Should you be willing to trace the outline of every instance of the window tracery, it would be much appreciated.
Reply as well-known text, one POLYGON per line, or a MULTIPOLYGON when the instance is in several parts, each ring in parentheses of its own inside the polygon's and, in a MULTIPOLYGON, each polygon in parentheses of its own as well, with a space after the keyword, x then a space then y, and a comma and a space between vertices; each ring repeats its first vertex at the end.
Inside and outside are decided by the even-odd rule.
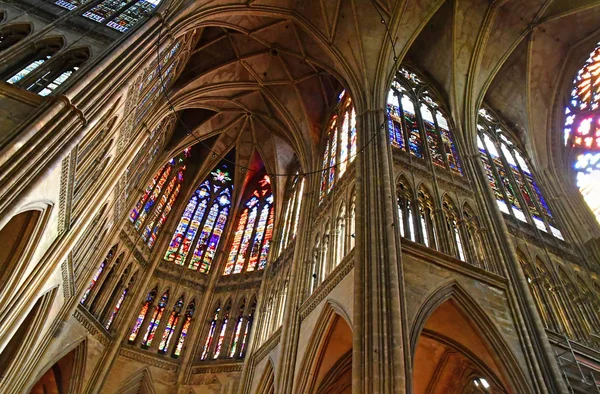
POLYGON ((288 197, 285 206, 285 210, 282 216, 283 224, 279 226, 281 229, 278 251, 278 255, 281 255, 286 248, 295 238, 298 226, 300 212, 303 196, 305 178, 301 177, 297 174, 291 179, 291 186, 288 191, 288 197))
POLYGON ((169 214, 179 194, 184 179, 184 175, 186 168, 185 162, 190 155, 190 148, 186 148, 182 153, 173 158, 158 171, 150 181, 147 186, 144 193, 130 213, 129 218, 138 232, 141 232, 141 237, 148 247, 152 248, 162 227, 166 221, 169 214))
POLYGON ((356 112, 349 93, 344 90, 339 96, 338 103, 335 108, 328 124, 322 165, 323 171, 321 175, 321 186, 319 198, 319 204, 333 190, 336 180, 342 177, 350 164, 354 161, 357 152, 356 117, 356 112))
MULTIPOLYGON (((160 0, 139 0, 134 2, 130 2, 123 0, 104 0, 83 14, 83 16, 98 23, 105 24, 111 28, 124 33, 136 25, 141 19, 150 15, 160 4, 160 0)), ((80 0, 56 0, 54 4, 72 11, 85 2, 80 0)))
POLYGON ((185 313, 184 320, 179 336, 176 347, 173 352, 173 357, 179 357, 183 349, 184 344, 194 315, 196 306, 193 299, 188 306, 185 313))
POLYGON ((534 177, 524 153, 511 139, 505 126, 487 109, 481 108, 479 114, 477 144, 488 181, 494 193, 500 211, 515 218, 524 223, 532 224, 540 230, 550 234, 562 240, 562 235, 534 177))
POLYGON ((32 32, 33 28, 31 23, 11 23, 11 24, 0 27, 0 52, 6 50, 26 37, 32 32))
POLYGON ((266 266, 267 258, 273 231, 274 213, 273 195, 271 189, 271 181, 269 175, 264 175, 259 178, 256 187, 243 206, 244 207, 237 223, 236 229, 223 275, 237 274, 243 272, 250 272, 256 270, 262 270, 266 266))
POLYGON ((229 171, 229 165, 223 161, 213 170, 201 184, 190 199, 185 209, 164 256, 165 260, 184 266, 189 259, 188 268, 204 273, 208 273, 215 255, 231 210, 231 201, 233 190, 233 181, 229 171), (195 245, 192 253, 191 247, 195 245))
POLYGON ((51 94, 85 63, 90 58, 90 51, 86 48, 82 48, 72 49, 60 54, 56 55, 63 43, 58 41, 52 42, 51 41, 40 49, 20 62, 16 72, 11 73, 6 82, 35 93, 41 96, 47 96, 51 94))
POLYGON ((418 159, 429 159, 434 165, 462 176, 463 172, 458 153, 458 149, 454 140, 449 123, 439 104, 430 92, 427 83, 414 72, 402 67, 397 74, 388 94, 387 104, 389 137, 392 145, 418 159))
POLYGON ((573 81, 570 99, 567 103, 565 110, 564 142, 574 160, 573 167, 576 174, 576 184, 595 217, 600 222, 600 107, 600 42, 590 54, 573 81))
POLYGON ((81 304, 85 304, 88 297, 89 297, 90 293, 97 283, 101 275, 105 271, 111 263, 116 253, 118 247, 118 243, 110 249, 105 258, 101 263, 98 269, 93 276, 88 286, 84 292, 80 301, 81 304))

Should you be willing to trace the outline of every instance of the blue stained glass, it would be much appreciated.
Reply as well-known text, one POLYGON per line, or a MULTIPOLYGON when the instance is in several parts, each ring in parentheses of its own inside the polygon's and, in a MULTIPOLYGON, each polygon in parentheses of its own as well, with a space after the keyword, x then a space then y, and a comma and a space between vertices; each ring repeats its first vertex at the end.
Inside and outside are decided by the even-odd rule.
POLYGON ((117 11, 123 7, 127 5, 128 2, 123 0, 104 0, 103 2, 97 5, 90 10, 84 13, 83 16, 99 23, 101 23, 112 15, 117 11))
POLYGON ((45 57, 47 58, 37 60, 33 62, 6 81, 6 82, 10 84, 14 84, 18 82, 25 77, 30 73, 36 69, 41 65, 48 59, 51 57, 49 56, 45 57))

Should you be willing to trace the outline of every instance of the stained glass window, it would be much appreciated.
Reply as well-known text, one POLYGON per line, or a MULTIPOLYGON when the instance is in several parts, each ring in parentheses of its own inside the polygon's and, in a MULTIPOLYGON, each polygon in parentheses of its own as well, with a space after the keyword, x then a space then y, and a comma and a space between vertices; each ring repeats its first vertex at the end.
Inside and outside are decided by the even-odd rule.
MULTIPOLYGON (((135 281, 136 275, 135 273, 131 278, 127 286, 123 289, 121 293, 115 304, 115 305, 110 314, 105 325, 106 330, 109 330, 114 320, 118 314, 123 303, 126 297, 135 281)), ((125 274, 129 271, 126 269, 125 274)))
POLYGON ((336 180, 342 177, 345 173, 349 164, 354 161, 357 152, 356 117, 356 113, 350 96, 345 90, 340 94, 338 103, 334 109, 327 127, 327 134, 325 140, 325 149, 323 155, 323 170, 321 178, 321 190, 319 203, 321 203, 327 194, 333 190, 336 180))
POLYGON ((272 236, 274 217, 274 210, 273 197, 271 189, 271 181, 268 175, 262 175, 256 188, 248 198, 245 204, 237 223, 236 230, 224 271, 224 275, 241 273, 243 271, 249 272, 258 269, 263 269, 265 266, 272 236))
POLYGON ((405 68, 401 68, 397 74, 389 92, 387 100, 388 128, 391 145, 417 158, 422 159, 428 157, 434 165, 448 170, 458 175, 463 175, 457 148, 455 143, 446 117, 442 112, 438 103, 431 95, 424 80, 405 68), (425 149, 429 154, 425 155, 425 149))
POLYGON ((573 81, 573 86, 570 99, 565 110, 565 119, 564 138, 566 147, 572 151, 571 155, 574 159, 573 165, 576 175, 576 184, 580 192, 596 218, 600 223, 600 42, 591 53, 573 81))
POLYGON ((148 184, 143 194, 130 213, 129 217, 136 230, 141 230, 142 238, 151 249, 154 245, 159 234, 179 194, 184 179, 184 175, 186 168, 185 161, 190 155, 190 150, 188 147, 180 154, 172 159, 160 170, 155 175, 148 184))
POLYGON ((231 358, 235 356, 239 343, 242 327, 244 319, 244 313, 245 305, 243 304, 241 305, 239 314, 237 318, 233 333, 231 345, 228 357, 231 358))
POLYGON ((184 266, 189 258, 188 268, 204 273, 208 273, 216 252, 231 209, 231 199, 233 191, 233 181, 229 164, 223 160, 207 177, 201 184, 190 199, 186 207, 165 254, 164 259, 184 266), (192 254, 191 248, 195 244, 192 254))
POLYGON ((62 73, 57 77, 43 89, 38 93, 41 96, 46 96, 50 94, 64 82, 76 71, 80 68, 74 66, 72 70, 65 71, 62 73))
POLYGON ((20 81, 33 71, 43 64, 44 62, 50 58, 50 56, 46 56, 45 58, 36 60, 32 62, 20 71, 7 80, 6 82, 10 84, 15 84, 20 81))
POLYGON ((398 212, 401 223, 400 228, 401 237, 406 237, 412 241, 416 241, 416 236, 414 226, 413 208, 412 199, 413 199, 412 192, 406 181, 400 181, 397 185, 397 194, 398 212))
POLYGON ((201 356, 201 360, 207 359, 213 339, 215 333, 217 322, 219 318, 221 307, 217 307, 213 313, 213 317, 210 323, 207 338, 201 356))
POLYGON ((256 298, 251 303, 248 313, 246 325, 240 343, 239 357, 244 357, 244 354, 246 347, 249 334, 252 327, 254 314, 256 307, 256 298))
POLYGON ((177 345, 173 353, 173 357, 177 357, 180 356, 186 337, 190 327, 193 316, 195 312, 195 301, 191 301, 186 310, 184 318, 184 322, 181 329, 177 343, 177 345))
POLYGON ((145 335, 142 341, 142 345, 148 347, 150 346, 154 337, 159 324, 167 304, 169 295, 167 290, 162 296, 158 303, 154 309, 153 314, 151 318, 145 335))
POLYGON ((114 257, 115 253, 116 253, 117 245, 114 245, 110 250, 91 280, 90 283, 84 292, 80 301, 81 304, 84 304, 88 297, 90 293, 96 284, 100 276, 104 270, 111 262, 114 257))
POLYGON ((560 239, 563 237, 527 163, 525 154, 512 140, 509 136, 508 130, 489 109, 482 108, 479 112, 478 133, 477 142, 484 169, 500 210, 504 213, 512 216, 522 222, 532 224, 540 230, 551 234, 560 239))
POLYGON ((278 253, 280 255, 294 238, 295 238, 298 224, 304 186, 304 178, 302 178, 297 174, 291 179, 291 186, 288 191, 288 199, 285 206, 285 212, 283 216, 283 226, 280 226, 281 230, 278 253))
POLYGON ((82 1, 76 0, 57 0, 53 3, 63 8, 65 8, 72 11, 73 10, 83 4, 87 3, 87 0, 82 1))
MULTIPOLYGON (((98 23, 105 23, 106 19, 111 19, 106 25, 121 32, 125 32, 135 25, 140 19, 152 13, 161 1, 154 0, 140 0, 134 3, 128 2, 124 0, 105 0, 82 15, 98 23), (124 6, 127 9, 123 10, 124 6), (117 15, 114 14, 120 11, 117 15)), ((77 7, 79 3, 73 0, 60 0, 56 3, 63 7, 71 10, 77 7)))
POLYGON ((217 359, 219 357, 222 347, 229 320, 229 311, 230 307, 227 307, 224 311, 224 316, 221 323, 221 327, 214 352, 213 356, 212 357, 213 359, 217 359))
POLYGON ((136 338, 143 323, 147 313, 156 296, 157 290, 156 288, 149 292, 139 313, 135 323, 133 327, 128 340, 131 342, 135 341, 136 338))
POLYGON ((158 349, 159 353, 166 353, 178 322, 179 321, 179 317, 183 308, 184 301, 182 296, 176 303, 167 322, 160 344, 158 349))

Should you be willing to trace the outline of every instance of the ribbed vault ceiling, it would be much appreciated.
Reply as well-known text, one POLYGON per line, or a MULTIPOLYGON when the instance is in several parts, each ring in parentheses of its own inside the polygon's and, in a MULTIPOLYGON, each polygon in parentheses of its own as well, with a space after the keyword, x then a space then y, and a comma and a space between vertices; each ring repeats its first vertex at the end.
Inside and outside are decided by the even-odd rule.
POLYGON ((171 97, 177 109, 205 107, 216 114, 195 130, 199 137, 223 133, 216 145, 226 146, 234 141, 250 141, 263 158, 269 172, 280 171, 290 163, 285 161, 289 152, 296 152, 306 170, 316 169, 323 126, 342 86, 350 90, 359 111, 382 108, 388 84, 395 70, 394 51, 399 61, 410 61, 435 82, 448 103, 455 121, 472 140, 477 108, 485 100, 515 128, 540 166, 547 167, 552 147, 560 147, 562 102, 577 69, 600 38, 600 2, 596 0, 457 0, 451 1, 429 0, 259 0, 255 1, 216 0, 183 2, 180 14, 171 23, 173 31, 183 33, 196 28, 202 36, 171 97), (395 43, 395 52, 390 45, 390 36, 395 43))

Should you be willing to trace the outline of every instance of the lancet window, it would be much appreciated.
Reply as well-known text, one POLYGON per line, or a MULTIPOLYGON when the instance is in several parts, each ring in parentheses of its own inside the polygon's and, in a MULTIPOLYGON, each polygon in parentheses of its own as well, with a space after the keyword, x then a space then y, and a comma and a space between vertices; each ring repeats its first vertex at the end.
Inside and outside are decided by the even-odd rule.
POLYGON ((255 189, 243 205, 243 210, 237 221, 236 229, 224 271, 224 275, 235 274, 265 269, 273 231, 274 213, 273 195, 271 189, 271 181, 268 175, 262 175, 255 189))
MULTIPOLYGON (((104 24, 111 28, 124 33, 133 27, 143 18, 151 14, 160 3, 160 0, 139 0, 135 2, 129 2, 122 0, 104 0, 83 14, 83 16, 96 22, 104 24)), ((85 2, 81 0, 56 0, 55 4, 72 11, 85 2)))
POLYGON ((301 206, 303 197, 304 185, 304 178, 296 174, 291 181, 291 185, 288 191, 288 197, 285 206, 282 218, 283 222, 280 226, 281 230, 278 251, 279 256, 295 238, 298 226, 301 206))
POLYGON ((338 102, 329 121, 326 137, 322 165, 323 171, 321 175, 321 186, 319 200, 321 203, 327 194, 333 190, 336 180, 342 177, 350 164, 355 160, 357 149, 356 112, 349 93, 344 90, 338 97, 338 102))
POLYGON ((412 190, 406 181, 401 179, 397 184, 397 196, 398 212, 400 223, 400 233, 402 237, 409 239, 414 242, 417 240, 415 228, 415 213, 412 190))
POLYGON ((94 274, 88 286, 84 292, 80 301, 81 304, 85 304, 91 292, 94 288, 100 279, 103 272, 108 271, 108 268, 111 264, 117 251, 118 245, 114 245, 109 251, 104 259, 101 263, 97 270, 94 274))
POLYGON ((254 315, 256 307, 256 297, 252 296, 250 303, 246 302, 247 298, 242 297, 238 304, 234 307, 231 300, 227 301, 223 309, 217 306, 211 316, 207 331, 203 350, 201 356, 201 360, 208 361, 222 359, 238 359, 244 357, 249 334, 251 330, 254 315))
POLYGON ((423 244, 433 249, 437 249, 437 236, 435 230, 434 206, 432 196, 425 187, 421 185, 418 192, 419 223, 420 225, 423 244))
POLYGON ((478 133, 477 142, 481 158, 488 180, 496 198, 499 209, 504 213, 513 217, 522 222, 534 225, 540 230, 553 235, 559 239, 563 239, 562 235, 529 166, 527 157, 512 139, 506 127, 487 109, 482 108, 479 112, 478 133))
POLYGON ((172 356, 176 358, 180 356, 183 349, 184 344, 196 309, 195 302, 193 299, 188 306, 185 313, 183 323, 178 337, 177 344, 173 352, 172 356))
POLYGON ((203 351, 201 355, 201 360, 207 360, 214 338, 218 320, 220 315, 221 308, 217 306, 213 313, 212 318, 209 324, 207 335, 204 347, 203 346, 203 351))
POLYGON ((182 310, 184 306, 184 301, 183 297, 180 297, 175 304, 171 313, 169 317, 160 342, 158 350, 160 354, 165 354, 168 349, 178 323, 182 310))
POLYGON ((129 342, 134 342, 138 335, 142 325, 145 319, 147 314, 153 303, 157 294, 157 289, 155 288, 149 292, 139 313, 135 323, 129 337, 129 342))
POLYGON ((32 32, 32 23, 11 23, 11 24, 2 26, 0 29, 0 52, 6 50, 26 37, 32 32))
POLYGON ((40 51, 30 63, 5 81, 8 83, 25 89, 41 96, 48 96, 62 84, 86 62, 90 56, 88 48, 71 49, 57 56, 51 56, 50 50, 40 51))
POLYGON ((570 97, 565 110, 564 142, 568 149, 570 156, 574 161, 573 165, 576 175, 576 185, 596 218, 600 223, 600 71, 600 42, 589 56, 575 77, 570 97))
POLYGON ((137 275, 137 271, 134 275, 129 276, 131 269, 131 264, 123 273, 120 280, 114 290, 107 307, 112 309, 108 309, 103 313, 107 315, 105 326, 105 330, 109 330, 112 324, 120 311, 123 304, 127 296, 132 290, 132 288, 135 283, 137 275))
POLYGON ((465 252, 458 223, 459 219, 458 212, 454 203, 446 196, 443 200, 442 204, 446 222, 446 229, 449 236, 450 243, 448 252, 455 257, 466 262, 465 252))
POLYGON ((173 158, 158 171, 150 181, 147 186, 144 193, 130 213, 129 217, 136 230, 141 233, 142 240, 146 243, 148 247, 152 248, 162 227, 166 221, 169 214, 179 194, 184 179, 184 175, 186 168, 185 162, 190 155, 190 148, 187 148, 180 154, 173 158))
POLYGON ((230 169, 228 163, 222 162, 211 172, 194 193, 187 205, 164 256, 165 260, 174 262, 180 265, 187 265, 189 269, 197 270, 203 273, 208 273, 215 255, 231 210, 231 201, 233 189, 233 180, 230 174, 230 169))
POLYGON ((142 346, 149 347, 152 343, 163 314, 167 305, 169 297, 169 293, 167 290, 160 299, 158 303, 155 307, 152 315, 146 332, 144 337, 142 341, 142 346))
POLYGON ((388 93, 387 103, 389 136, 392 146, 410 154, 413 158, 430 160, 435 166, 446 169, 458 175, 464 175, 458 153, 458 149, 447 118, 438 102, 434 97, 425 81, 415 73, 402 67, 397 74, 388 93))

